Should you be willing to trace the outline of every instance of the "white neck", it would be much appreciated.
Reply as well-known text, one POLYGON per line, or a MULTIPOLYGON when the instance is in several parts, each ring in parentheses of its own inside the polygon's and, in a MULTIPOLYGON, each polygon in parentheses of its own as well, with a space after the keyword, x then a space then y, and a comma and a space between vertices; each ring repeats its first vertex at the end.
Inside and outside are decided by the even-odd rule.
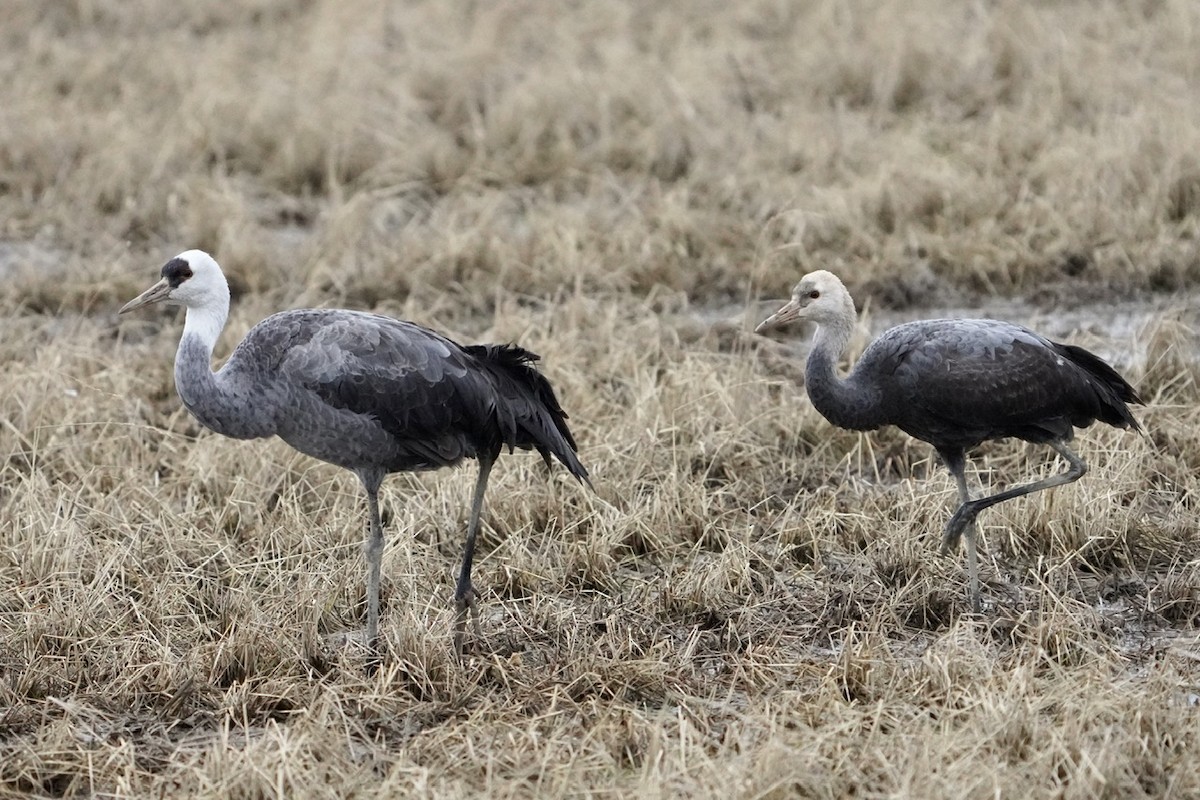
POLYGON ((223 303, 218 301, 199 306, 188 307, 186 315, 182 338, 193 336, 199 339, 204 346, 206 351, 211 354, 227 319, 228 313, 228 299, 223 303))

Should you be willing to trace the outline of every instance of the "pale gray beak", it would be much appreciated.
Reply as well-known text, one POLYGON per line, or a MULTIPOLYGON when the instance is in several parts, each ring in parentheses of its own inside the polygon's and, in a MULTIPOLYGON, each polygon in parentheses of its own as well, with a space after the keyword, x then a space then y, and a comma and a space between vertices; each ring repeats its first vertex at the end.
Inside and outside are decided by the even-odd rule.
POLYGON ((770 316, 761 322, 755 329, 755 333, 762 333, 773 328, 779 327, 797 319, 801 310, 800 305, 794 298, 770 316))
POLYGON ((123 306, 117 314, 122 315, 148 305, 166 300, 171 290, 169 282, 164 278, 159 281, 123 306))

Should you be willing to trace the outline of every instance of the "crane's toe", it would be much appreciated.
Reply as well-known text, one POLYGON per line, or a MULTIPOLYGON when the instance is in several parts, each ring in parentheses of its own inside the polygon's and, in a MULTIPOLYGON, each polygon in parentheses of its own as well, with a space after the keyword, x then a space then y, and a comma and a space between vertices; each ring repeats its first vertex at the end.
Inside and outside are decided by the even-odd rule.
POLYGON ((454 640, 454 650, 457 657, 461 660, 464 654, 464 640, 466 632, 467 619, 470 618, 473 633, 477 645, 481 644, 483 640, 479 619, 478 602, 477 604, 478 593, 473 585, 469 585, 465 591, 456 593, 455 603, 456 607, 456 618, 454 640))
POLYGON ((959 540, 966 529, 975 522, 979 509, 971 503, 963 503, 948 522, 942 539, 941 552, 947 554, 958 545, 959 540))

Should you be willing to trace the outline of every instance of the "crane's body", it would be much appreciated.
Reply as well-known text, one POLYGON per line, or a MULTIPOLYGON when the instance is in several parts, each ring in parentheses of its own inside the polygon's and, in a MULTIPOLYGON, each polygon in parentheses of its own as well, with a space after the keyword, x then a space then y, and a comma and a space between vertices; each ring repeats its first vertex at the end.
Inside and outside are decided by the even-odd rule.
POLYGON ((806 366, 805 386, 814 407, 834 425, 853 430, 872 430, 889 424, 933 445, 957 482, 961 503, 943 535, 943 549, 949 549, 966 533, 973 607, 980 608, 973 522, 980 511, 1006 499, 1077 480, 1087 470, 1084 462, 1067 447, 1076 427, 1085 428, 1097 420, 1118 427, 1141 430, 1127 404, 1141 402, 1133 388, 1109 364, 1083 348, 1053 342, 1024 327, 1007 322, 982 319, 948 319, 915 321, 888 329, 869 345, 845 379, 838 376, 836 365, 853 332, 856 316, 852 299, 838 277, 821 270, 805 276, 795 288, 792 300, 758 327, 759 331, 797 319, 809 319, 819 326, 806 366), (971 501, 964 474, 966 451, 986 440, 1011 437, 1050 445, 1072 465, 1066 473, 971 501))
POLYGON ((970 448, 990 439, 1013 437, 1036 443, 1073 439, 1073 429, 1100 420, 1113 425, 1138 427, 1123 398, 1127 385, 1109 366, 1082 348, 1055 343, 1026 328, 1007 322, 983 319, 940 319, 916 321, 889 328, 870 344, 845 380, 837 381, 833 354, 827 349, 813 348, 807 363, 806 386, 815 407, 836 426, 857 430, 870 430, 890 424, 938 448, 970 448))
POLYGON ((205 427, 229 437, 245 439, 277 435, 300 452, 351 470, 418 471, 458 465, 463 459, 498 455, 503 446, 546 449, 548 441, 574 474, 586 474, 574 453, 574 442, 544 378, 526 364, 537 356, 510 345, 465 347, 423 326, 370 313, 336 309, 302 309, 274 314, 253 327, 218 371, 211 371, 211 353, 196 336, 182 338, 176 361, 176 384, 184 405, 205 427))
POLYGON ((218 371, 211 370, 213 349, 226 320, 229 304, 228 286, 214 259, 199 251, 187 251, 164 265, 160 282, 121 309, 122 313, 162 300, 184 304, 188 312, 175 363, 176 388, 186 408, 207 428, 233 438, 248 439, 278 436, 300 452, 355 472, 366 489, 371 528, 368 544, 368 640, 374 647, 378 630, 379 574, 383 540, 377 497, 382 480, 390 472, 438 469, 475 458, 480 464, 462 567, 455 597, 460 611, 454 646, 460 654, 467 610, 476 607, 470 571, 483 497, 491 467, 503 448, 535 449, 548 461, 555 456, 581 482, 589 481, 562 410, 548 381, 532 365, 538 356, 513 345, 464 346, 420 325, 370 313, 336 309, 301 309, 274 314, 253 327, 218 371))

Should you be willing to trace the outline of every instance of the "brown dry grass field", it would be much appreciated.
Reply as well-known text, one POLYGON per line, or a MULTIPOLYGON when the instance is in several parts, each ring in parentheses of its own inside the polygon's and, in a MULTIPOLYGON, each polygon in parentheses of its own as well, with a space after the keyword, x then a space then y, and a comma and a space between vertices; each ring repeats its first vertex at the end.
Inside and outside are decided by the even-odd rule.
MULTIPOLYGON (((0 45, 0 796, 207 797, 1195 797, 1200 795, 1200 425, 1200 5, 1190 0, 683 2, 216 0, 56 0, 7 5, 0 45), (532 454, 504 455, 493 475, 477 567, 484 642, 461 664, 451 654, 453 572, 460 555, 474 468, 389 477, 384 490, 383 664, 376 671, 337 635, 364 626, 364 501, 355 477, 273 442, 235 442, 200 429, 175 396, 171 365, 183 318, 175 308, 115 317, 169 257, 194 246, 213 252, 230 275, 235 303, 217 360, 257 321, 276 310, 313 305, 370 309, 433 326, 464 342, 515 341, 543 355, 597 486, 594 495, 532 454), (1096 350, 1139 387, 1146 437, 1095 425, 1076 440, 1092 471, 1079 483, 997 506, 980 517, 984 613, 970 613, 964 557, 936 549, 957 494, 929 447, 891 428, 864 435, 832 428, 802 393, 806 329, 756 337, 750 331, 806 270, 837 271, 864 312, 858 348, 887 323, 943 315, 999 315, 1096 350)), ((974 452, 969 479, 995 489, 1062 469, 1046 447, 994 441, 974 452)))

